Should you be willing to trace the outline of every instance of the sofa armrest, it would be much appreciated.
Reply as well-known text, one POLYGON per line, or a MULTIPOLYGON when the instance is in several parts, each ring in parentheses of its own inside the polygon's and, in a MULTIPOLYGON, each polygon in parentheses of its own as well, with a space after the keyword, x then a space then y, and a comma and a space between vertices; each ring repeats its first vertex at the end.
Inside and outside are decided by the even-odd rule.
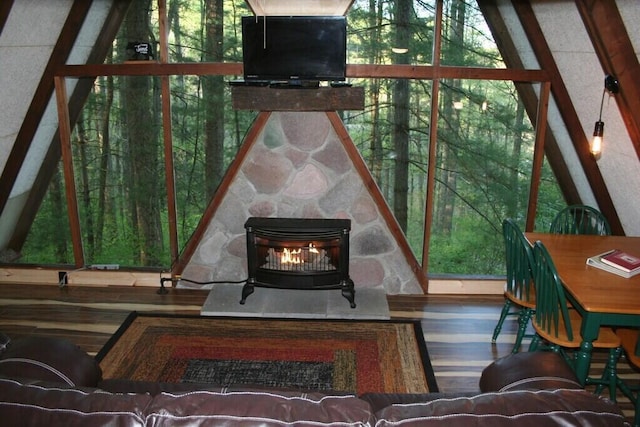
POLYGON ((616 427, 629 427, 627 421, 619 408, 612 402, 585 390, 556 389, 558 390, 526 390, 492 393, 485 393, 470 397, 445 398, 433 400, 424 403, 396 404, 387 407, 376 413, 376 427, 437 427, 441 426, 452 427, 540 427, 594 427, 599 426, 616 427))
POLYGON ((71 387, 60 383, 54 384, 23 382, 12 378, 8 379, 0 377, 0 416, 1 424, 7 426, 114 426, 145 427, 145 409, 150 405, 152 397, 147 394, 114 394, 89 388, 79 387, 71 387))
POLYGON ((485 368, 482 373, 479 384, 481 392, 527 390, 576 389, 582 388, 574 372, 561 355, 551 352, 524 352, 514 354, 498 359, 485 368))
POLYGON ((29 378, 37 380, 63 383, 72 386, 96 387, 102 376, 101 368, 94 358, 89 355, 74 344, 66 340, 48 337, 27 337, 11 341, 4 352, 0 353, 0 376, 29 378))

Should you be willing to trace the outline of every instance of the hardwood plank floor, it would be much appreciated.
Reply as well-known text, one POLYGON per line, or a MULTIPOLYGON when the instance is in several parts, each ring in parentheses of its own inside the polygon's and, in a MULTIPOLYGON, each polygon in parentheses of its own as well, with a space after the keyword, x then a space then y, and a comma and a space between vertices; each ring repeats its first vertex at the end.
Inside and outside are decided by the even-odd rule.
MULTIPOLYGON (((159 295, 154 287, 95 287, 69 286, 61 289, 56 286, 2 284, 0 288, 0 331, 14 338, 30 335, 63 337, 75 343, 89 353, 95 355, 117 329, 131 311, 159 312, 178 314, 198 314, 209 291, 170 288, 167 295, 159 295)), ((502 296, 484 296, 438 295, 418 296, 397 295, 388 297, 391 318, 420 320, 440 391, 447 392, 478 392, 478 383, 482 370, 494 360, 511 352, 517 328, 515 317, 508 318, 496 343, 491 343, 491 336, 504 301, 502 296)), ((640 381, 640 374, 623 360, 618 364, 622 377, 631 381, 640 381)), ((592 365, 595 371, 602 370, 606 355, 596 353, 592 365)), ((629 399, 618 397, 619 404, 627 414, 632 415, 633 411, 629 399)), ((529 341, 525 340, 522 350, 526 351, 529 341)))

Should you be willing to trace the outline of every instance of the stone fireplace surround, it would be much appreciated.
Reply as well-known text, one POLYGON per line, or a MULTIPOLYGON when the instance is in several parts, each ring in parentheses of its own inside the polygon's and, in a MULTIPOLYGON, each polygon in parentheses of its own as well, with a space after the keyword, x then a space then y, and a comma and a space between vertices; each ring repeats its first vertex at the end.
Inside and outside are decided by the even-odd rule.
MULTIPOLYGON (((371 192, 380 190, 366 186, 360 169, 354 163, 364 164, 361 158, 351 159, 328 115, 336 113, 314 112, 272 112, 254 140, 244 142, 251 144, 235 173, 219 205, 182 273, 184 280, 177 286, 194 287, 193 282, 240 281, 247 278, 245 221, 250 217, 311 218, 351 218, 349 273, 356 290, 369 287, 383 289, 388 294, 423 294, 418 279, 418 263, 412 255, 407 258, 406 241, 397 242, 385 219, 383 211, 390 213, 387 204, 380 205, 381 197, 374 198, 371 192)), ((209 288, 216 286, 209 284, 196 287, 209 288)))

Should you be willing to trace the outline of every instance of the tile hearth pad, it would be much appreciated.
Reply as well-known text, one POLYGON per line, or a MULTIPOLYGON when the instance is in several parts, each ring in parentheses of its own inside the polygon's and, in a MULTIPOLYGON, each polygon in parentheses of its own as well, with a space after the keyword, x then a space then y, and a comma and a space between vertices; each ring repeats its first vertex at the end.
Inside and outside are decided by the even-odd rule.
POLYGON ((222 284, 213 286, 201 310, 201 315, 208 316, 266 317, 275 318, 316 318, 339 319, 375 319, 386 320, 390 319, 389 309, 384 289, 357 289, 355 299, 357 306, 353 310, 339 290, 300 290, 269 288, 256 288, 255 292, 248 297, 244 306, 239 303, 242 292, 242 285, 232 284, 222 284))

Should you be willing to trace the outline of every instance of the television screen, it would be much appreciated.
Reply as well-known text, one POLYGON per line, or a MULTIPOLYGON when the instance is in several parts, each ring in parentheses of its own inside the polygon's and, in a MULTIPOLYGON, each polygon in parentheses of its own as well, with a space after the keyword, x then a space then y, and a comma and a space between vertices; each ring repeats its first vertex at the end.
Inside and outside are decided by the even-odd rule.
POLYGON ((244 80, 249 81, 285 81, 289 82, 302 81, 336 81, 345 80, 346 58, 346 18, 342 16, 314 16, 310 17, 296 16, 259 16, 247 16, 242 18, 242 33, 244 80))

